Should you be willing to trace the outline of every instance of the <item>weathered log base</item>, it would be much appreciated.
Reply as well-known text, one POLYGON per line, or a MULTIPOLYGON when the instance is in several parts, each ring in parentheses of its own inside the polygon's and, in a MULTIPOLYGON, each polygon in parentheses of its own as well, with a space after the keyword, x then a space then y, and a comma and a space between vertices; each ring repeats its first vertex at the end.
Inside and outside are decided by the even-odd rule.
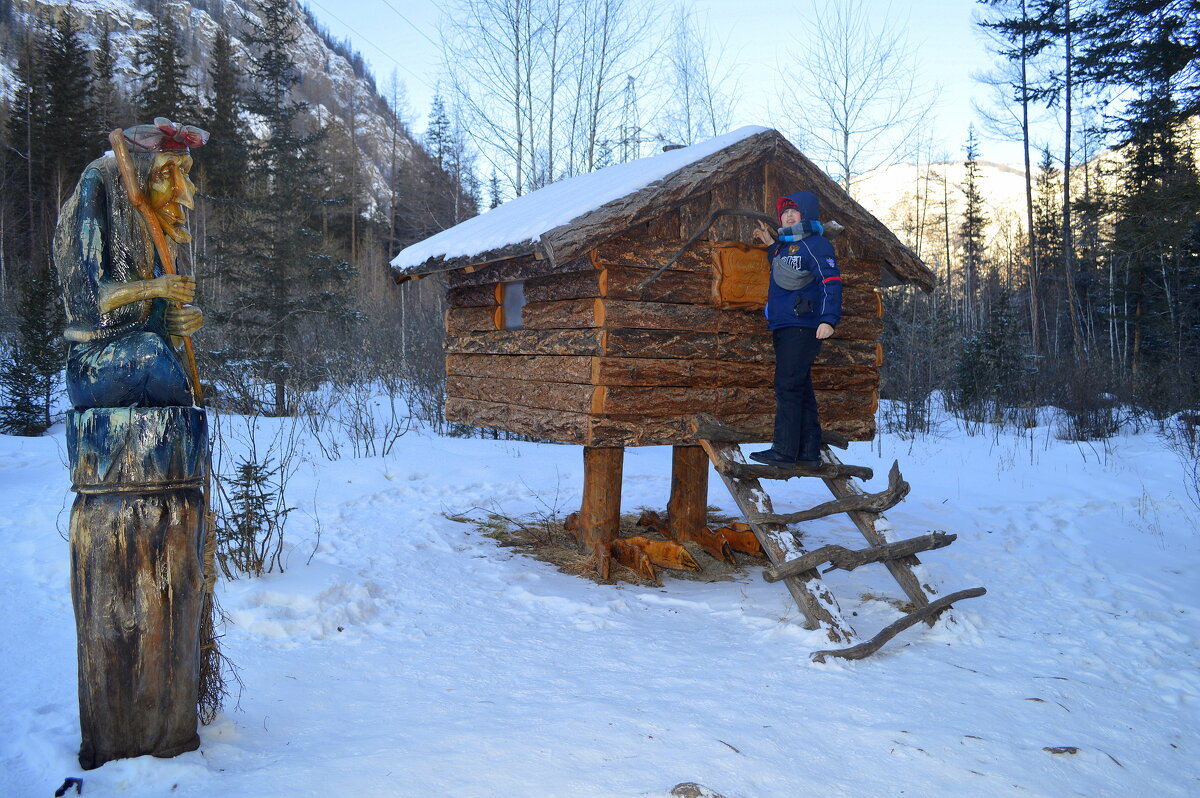
POLYGON ((78 761, 87 770, 111 760, 148 754, 167 757, 198 748, 197 713, 203 573, 201 557, 204 523, 201 483, 206 450, 204 411, 191 407, 91 409, 68 414, 68 442, 76 497, 70 519, 71 579, 77 630, 79 700, 82 741, 78 761))
POLYGON ((707 514, 709 457, 701 446, 677 446, 673 446, 671 493, 668 505, 668 521, 672 539, 685 540, 705 525, 707 514))

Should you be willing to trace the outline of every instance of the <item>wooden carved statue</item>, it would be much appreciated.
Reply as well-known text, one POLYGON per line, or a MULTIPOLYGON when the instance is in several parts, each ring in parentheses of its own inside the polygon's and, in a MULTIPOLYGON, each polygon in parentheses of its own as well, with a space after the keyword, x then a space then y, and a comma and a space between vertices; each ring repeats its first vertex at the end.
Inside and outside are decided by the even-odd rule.
POLYGON ((205 144, 208 133, 158 117, 153 124, 112 132, 113 151, 89 164, 62 210, 54 241, 54 258, 63 291, 68 327, 67 388, 74 409, 68 415, 67 440, 75 499, 70 520, 72 598, 77 626, 82 767, 91 769, 113 759, 143 755, 171 756, 197 748, 197 695, 200 663, 207 430, 189 337, 202 325, 202 313, 190 304, 196 287, 192 277, 173 274, 176 247, 189 240, 185 209, 193 208, 190 149, 205 144))

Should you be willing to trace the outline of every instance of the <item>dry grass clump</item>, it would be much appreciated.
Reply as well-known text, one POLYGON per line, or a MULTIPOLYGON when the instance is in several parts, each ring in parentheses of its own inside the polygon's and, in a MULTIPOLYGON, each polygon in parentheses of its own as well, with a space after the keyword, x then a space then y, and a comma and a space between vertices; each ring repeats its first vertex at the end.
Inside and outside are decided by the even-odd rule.
MULTIPOLYGON (((619 581, 646 586, 656 586, 648 580, 613 559, 609 579, 603 580, 596 574, 590 552, 581 551, 573 534, 563 527, 563 517, 554 512, 533 513, 515 517, 506 515, 494 509, 476 508, 460 514, 445 514, 448 519, 473 525, 478 533, 496 540, 500 546, 513 548, 527 555, 556 566, 561 571, 586 578, 601 584, 614 584, 619 581)), ((732 565, 715 559, 694 543, 686 542, 685 547, 700 567, 699 571, 659 569, 659 576, 692 581, 714 582, 732 580, 748 566, 766 566, 767 559, 742 553, 734 554, 738 564, 732 565)), ((660 534, 636 524, 644 508, 638 508, 638 512, 623 514, 620 519, 619 537, 643 536, 653 540, 666 540, 660 534)), ((717 507, 709 507, 706 524, 714 529, 737 519, 721 513, 717 507)))

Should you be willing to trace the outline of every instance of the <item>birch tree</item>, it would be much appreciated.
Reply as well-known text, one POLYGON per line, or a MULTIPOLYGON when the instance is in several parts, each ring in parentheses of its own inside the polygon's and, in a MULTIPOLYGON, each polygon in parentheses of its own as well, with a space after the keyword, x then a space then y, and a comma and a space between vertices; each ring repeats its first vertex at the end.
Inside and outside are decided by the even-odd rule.
POLYGON ((891 23, 890 14, 874 17, 861 0, 841 0, 820 6, 814 3, 809 13, 801 18, 812 21, 810 29, 797 31, 805 46, 787 50, 788 62, 776 65, 782 84, 775 95, 791 99, 780 109, 783 119, 798 133, 805 153, 824 165, 827 172, 851 195, 855 177, 894 161, 909 149, 917 124, 926 118, 932 106, 933 96, 918 89, 916 82, 917 64, 900 26, 891 23))

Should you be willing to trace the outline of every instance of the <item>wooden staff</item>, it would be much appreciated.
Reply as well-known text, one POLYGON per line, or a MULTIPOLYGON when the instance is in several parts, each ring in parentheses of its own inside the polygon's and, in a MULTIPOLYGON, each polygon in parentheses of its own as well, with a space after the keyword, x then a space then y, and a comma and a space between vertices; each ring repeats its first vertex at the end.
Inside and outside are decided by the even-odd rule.
MULTIPOLYGON (((108 138, 114 153, 123 184, 131 202, 142 215, 147 224, 164 272, 169 275, 177 275, 175 265, 161 227, 137 182, 135 169, 125 141, 123 129, 113 129, 108 138)), ((197 406, 203 406, 203 391, 200 383, 194 350, 190 336, 182 336, 183 340, 187 363, 192 383, 194 396, 197 406)), ((175 308, 180 308, 182 303, 174 303, 175 308)))

